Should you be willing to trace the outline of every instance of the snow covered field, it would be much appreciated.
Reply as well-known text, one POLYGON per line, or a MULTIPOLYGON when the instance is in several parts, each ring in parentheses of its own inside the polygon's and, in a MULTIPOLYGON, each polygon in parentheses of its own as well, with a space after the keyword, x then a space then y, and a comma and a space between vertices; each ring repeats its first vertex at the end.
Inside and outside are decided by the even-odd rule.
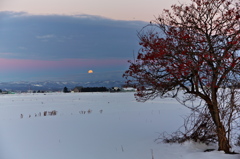
POLYGON ((210 159, 239 159, 240 155, 227 155, 222 152, 215 151, 211 152, 202 152, 208 148, 204 145, 192 143, 186 143, 182 145, 157 143, 153 141, 164 131, 170 133, 178 129, 183 122, 182 117, 190 112, 173 99, 157 99, 143 103, 136 102, 132 93, 78 93, 74 94, 52 93, 48 94, 26 94, 4 95, 0 95, 0 159, 176 159, 180 158, 187 159, 199 158, 210 159), (58 111, 56 115, 46 113, 54 110, 58 111))

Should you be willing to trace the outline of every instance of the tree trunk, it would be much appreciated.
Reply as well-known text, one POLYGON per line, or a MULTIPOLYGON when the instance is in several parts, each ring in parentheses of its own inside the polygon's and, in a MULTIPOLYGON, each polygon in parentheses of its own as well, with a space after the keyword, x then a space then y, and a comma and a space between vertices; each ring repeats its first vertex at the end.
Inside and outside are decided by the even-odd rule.
POLYGON ((231 153, 230 149, 231 147, 229 143, 229 139, 227 138, 227 134, 225 128, 220 119, 219 112, 219 108, 218 110, 217 104, 208 104, 208 107, 210 111, 211 116, 216 127, 216 131, 218 139, 218 147, 219 145, 218 150, 220 151, 224 151, 226 153, 231 153))
POLYGON ((229 139, 227 137, 226 131, 222 123, 223 122, 220 122, 217 127, 218 144, 218 150, 220 151, 224 151, 224 152, 229 154, 230 152, 231 154, 230 149, 231 147, 229 143, 229 139))

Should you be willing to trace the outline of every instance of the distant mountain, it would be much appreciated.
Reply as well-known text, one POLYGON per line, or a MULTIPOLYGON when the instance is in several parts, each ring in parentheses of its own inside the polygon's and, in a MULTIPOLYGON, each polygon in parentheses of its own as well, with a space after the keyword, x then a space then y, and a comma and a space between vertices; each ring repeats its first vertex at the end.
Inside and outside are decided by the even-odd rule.
POLYGON ((36 91, 40 90, 41 91, 62 91, 64 87, 66 87, 70 90, 76 87, 76 86, 91 87, 105 87, 109 88, 114 87, 121 87, 124 83, 124 81, 103 81, 85 82, 78 82, 70 81, 72 82, 56 81, 50 81, 32 82, 21 81, 19 82, 0 82, 0 89, 4 91, 16 91, 14 92, 25 91, 23 92, 30 90, 36 91))

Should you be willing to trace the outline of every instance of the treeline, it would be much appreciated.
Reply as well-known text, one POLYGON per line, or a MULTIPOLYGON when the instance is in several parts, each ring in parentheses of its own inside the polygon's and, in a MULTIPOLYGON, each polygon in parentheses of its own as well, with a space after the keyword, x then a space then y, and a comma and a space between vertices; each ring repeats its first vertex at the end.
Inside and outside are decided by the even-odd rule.
POLYGON ((105 87, 83 87, 81 90, 81 92, 103 92, 110 91, 105 87))
POLYGON ((67 87, 64 87, 63 91, 64 93, 77 92, 109 92, 107 91, 112 92, 117 92, 121 91, 121 89, 117 87, 113 87, 109 89, 105 87, 84 87, 81 86, 77 87, 73 88, 75 89, 70 90, 69 91, 67 87))

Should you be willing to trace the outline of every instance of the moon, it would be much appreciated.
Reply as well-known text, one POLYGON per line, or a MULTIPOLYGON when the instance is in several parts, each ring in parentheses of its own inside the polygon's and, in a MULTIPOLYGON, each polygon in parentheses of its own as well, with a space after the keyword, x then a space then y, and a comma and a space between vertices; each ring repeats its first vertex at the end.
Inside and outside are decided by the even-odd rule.
POLYGON ((89 70, 88 73, 93 73, 93 71, 91 70, 89 70))

